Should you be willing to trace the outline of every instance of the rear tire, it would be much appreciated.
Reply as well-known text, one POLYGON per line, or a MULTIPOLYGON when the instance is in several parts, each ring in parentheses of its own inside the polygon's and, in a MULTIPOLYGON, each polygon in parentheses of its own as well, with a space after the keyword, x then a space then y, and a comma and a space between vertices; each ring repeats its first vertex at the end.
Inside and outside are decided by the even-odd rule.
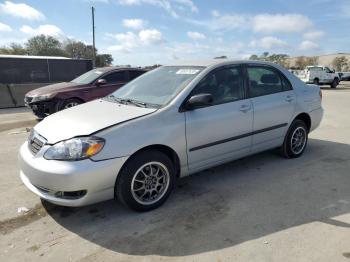
POLYGON ((155 150, 148 150, 136 154, 129 159, 120 172, 117 179, 115 187, 115 195, 120 202, 127 207, 136 211, 145 212, 157 208, 163 204, 169 196, 175 184, 175 170, 173 162, 164 154, 155 150))
POLYGON ((313 80, 313 84, 318 85, 319 85, 319 80, 320 79, 316 78, 313 80))
POLYGON ((284 140, 284 142, 281 148, 281 154, 286 158, 296 158, 300 157, 303 153, 307 145, 308 137, 308 129, 304 121, 300 120, 301 119, 297 119, 292 122, 292 123, 289 128, 284 140))

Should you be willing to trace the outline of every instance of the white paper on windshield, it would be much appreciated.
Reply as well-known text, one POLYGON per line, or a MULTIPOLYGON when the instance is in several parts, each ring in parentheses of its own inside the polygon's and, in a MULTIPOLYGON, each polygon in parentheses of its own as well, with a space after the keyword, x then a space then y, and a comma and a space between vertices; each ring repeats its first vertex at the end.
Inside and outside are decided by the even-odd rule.
POLYGON ((95 73, 99 75, 103 73, 102 71, 95 71, 95 73))
POLYGON ((192 75, 197 73, 200 71, 197 69, 180 69, 175 73, 177 74, 192 75))

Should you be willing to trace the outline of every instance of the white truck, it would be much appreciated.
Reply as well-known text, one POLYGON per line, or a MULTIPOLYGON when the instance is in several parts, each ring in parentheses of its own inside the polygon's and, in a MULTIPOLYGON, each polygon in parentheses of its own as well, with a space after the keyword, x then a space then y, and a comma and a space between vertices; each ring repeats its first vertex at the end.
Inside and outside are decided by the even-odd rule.
POLYGON ((339 74, 325 66, 307 66, 306 69, 299 73, 298 76, 300 79, 306 83, 311 84, 311 83, 317 85, 330 85, 332 89, 333 88, 336 88, 340 81, 340 77, 339 74))

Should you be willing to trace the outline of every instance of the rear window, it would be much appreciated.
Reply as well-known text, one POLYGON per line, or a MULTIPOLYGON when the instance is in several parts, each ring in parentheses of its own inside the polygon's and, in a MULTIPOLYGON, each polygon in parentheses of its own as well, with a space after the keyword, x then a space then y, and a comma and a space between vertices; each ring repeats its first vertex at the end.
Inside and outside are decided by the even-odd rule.
POLYGON ((249 92, 251 97, 255 97, 260 96, 272 94, 284 91, 283 81, 282 80, 278 73, 271 69, 265 67, 253 66, 247 68, 248 75, 249 79, 249 92))

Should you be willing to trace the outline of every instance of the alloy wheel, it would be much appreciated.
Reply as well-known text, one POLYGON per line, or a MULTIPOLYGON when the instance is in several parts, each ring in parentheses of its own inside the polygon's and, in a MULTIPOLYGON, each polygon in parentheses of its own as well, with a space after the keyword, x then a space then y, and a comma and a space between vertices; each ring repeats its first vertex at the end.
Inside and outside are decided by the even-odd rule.
POLYGON ((168 170, 166 166, 159 162, 150 162, 141 166, 135 173, 132 180, 131 185, 131 190, 133 198, 139 203, 143 205, 150 205, 155 203, 161 199, 167 191, 170 181, 170 175, 168 170))

